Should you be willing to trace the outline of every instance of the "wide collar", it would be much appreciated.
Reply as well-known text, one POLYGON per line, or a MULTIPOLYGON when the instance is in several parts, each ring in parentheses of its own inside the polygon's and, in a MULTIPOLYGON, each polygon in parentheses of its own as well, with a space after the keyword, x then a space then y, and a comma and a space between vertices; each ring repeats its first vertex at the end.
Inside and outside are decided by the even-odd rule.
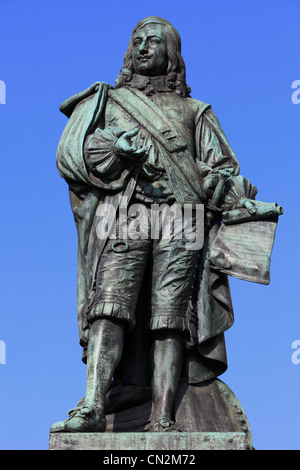
POLYGON ((126 83, 126 86, 136 88, 143 91, 148 95, 153 94, 157 92, 159 93, 164 92, 172 92, 173 90, 167 84, 167 76, 158 76, 150 77, 137 74, 133 74, 132 79, 126 83))

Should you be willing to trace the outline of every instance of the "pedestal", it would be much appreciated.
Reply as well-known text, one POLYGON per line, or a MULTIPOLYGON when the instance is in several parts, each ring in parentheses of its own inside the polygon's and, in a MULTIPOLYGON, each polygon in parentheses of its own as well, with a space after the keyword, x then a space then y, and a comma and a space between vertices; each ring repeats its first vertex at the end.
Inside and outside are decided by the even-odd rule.
POLYGON ((220 450, 251 450, 246 433, 238 432, 210 432, 154 433, 149 432, 141 433, 137 432, 131 433, 109 433, 50 433, 50 437, 49 450, 97 450, 114 451, 118 450, 127 451, 150 451, 171 450, 177 451, 220 450))
MULTIPOLYGON (((80 450, 127 451, 154 451, 165 450, 183 451, 214 450, 247 450, 253 448, 250 427, 242 406, 228 386, 218 379, 201 384, 191 385, 180 383, 174 407, 175 420, 184 427, 185 432, 170 432, 154 433, 149 431, 152 412, 152 403, 149 399, 144 403, 106 414, 107 424, 105 433, 50 433, 50 450, 80 450)), ((110 398, 113 405, 115 393, 115 401, 119 405, 123 394, 116 388, 110 398)), ((138 402, 131 394, 131 405, 138 402)))

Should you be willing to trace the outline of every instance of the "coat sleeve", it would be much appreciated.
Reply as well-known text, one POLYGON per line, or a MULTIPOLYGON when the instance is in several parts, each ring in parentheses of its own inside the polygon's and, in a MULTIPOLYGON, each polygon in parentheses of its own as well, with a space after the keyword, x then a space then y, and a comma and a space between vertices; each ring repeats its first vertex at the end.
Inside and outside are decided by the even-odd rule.
POLYGON ((84 156, 87 167, 96 177, 100 177, 101 175, 111 181, 118 180, 121 176, 124 170, 130 166, 132 166, 119 158, 114 151, 114 143, 116 140, 124 131, 113 127, 108 127, 102 130, 98 127, 93 134, 87 137, 84 147, 84 156))
POLYGON ((231 170, 233 175, 239 175, 239 164, 235 155, 226 137, 214 112, 210 108, 201 116, 196 125, 196 143, 197 163, 204 181, 204 190, 210 198, 218 182, 220 170, 226 169, 231 170))

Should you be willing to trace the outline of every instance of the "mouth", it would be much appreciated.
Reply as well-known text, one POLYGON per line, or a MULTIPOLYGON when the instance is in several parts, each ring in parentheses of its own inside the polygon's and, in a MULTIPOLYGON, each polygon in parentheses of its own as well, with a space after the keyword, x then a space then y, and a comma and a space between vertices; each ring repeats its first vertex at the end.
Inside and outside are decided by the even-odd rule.
POLYGON ((152 55, 148 56, 139 56, 137 57, 138 61, 142 62, 149 61, 147 60, 151 59, 152 55))

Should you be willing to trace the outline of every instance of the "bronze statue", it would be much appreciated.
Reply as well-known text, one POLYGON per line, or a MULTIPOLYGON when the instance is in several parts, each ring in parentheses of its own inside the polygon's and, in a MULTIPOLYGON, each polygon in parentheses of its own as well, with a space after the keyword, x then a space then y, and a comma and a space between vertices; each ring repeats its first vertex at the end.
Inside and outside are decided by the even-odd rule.
POLYGON ((233 323, 233 312, 227 274, 268 284, 269 262, 277 219, 280 208, 255 201, 256 189, 248 180, 239 175, 239 164, 210 105, 192 98, 186 82, 186 73, 179 34, 168 21, 157 17, 148 17, 138 23, 132 33, 122 68, 114 86, 99 82, 62 103, 60 109, 69 119, 58 146, 57 163, 59 173, 68 183, 72 208, 78 233, 78 318, 80 342, 87 369, 85 396, 69 414, 69 419, 52 425, 51 432, 105 432, 107 413, 151 400, 151 419, 147 431, 181 431, 187 428, 184 416, 180 422, 175 416, 174 405, 180 384, 184 383, 200 393, 204 385, 211 386, 227 368, 224 333, 233 323), (191 206, 192 221, 198 205, 204 208, 204 241, 198 249, 187 249, 187 237, 151 238, 148 232, 139 237, 129 237, 127 230, 138 218, 132 207, 141 207, 145 216, 150 213, 154 205, 175 209, 191 206), (258 224, 260 240, 267 240, 263 259, 250 243, 257 260, 247 255, 249 224, 258 224), (118 398, 113 406, 109 398, 117 391, 118 398), (244 230, 242 236, 244 246, 238 244, 240 230, 244 230), (224 238, 231 246, 222 246, 224 238), (106 219, 107 208, 113 210, 106 219))

